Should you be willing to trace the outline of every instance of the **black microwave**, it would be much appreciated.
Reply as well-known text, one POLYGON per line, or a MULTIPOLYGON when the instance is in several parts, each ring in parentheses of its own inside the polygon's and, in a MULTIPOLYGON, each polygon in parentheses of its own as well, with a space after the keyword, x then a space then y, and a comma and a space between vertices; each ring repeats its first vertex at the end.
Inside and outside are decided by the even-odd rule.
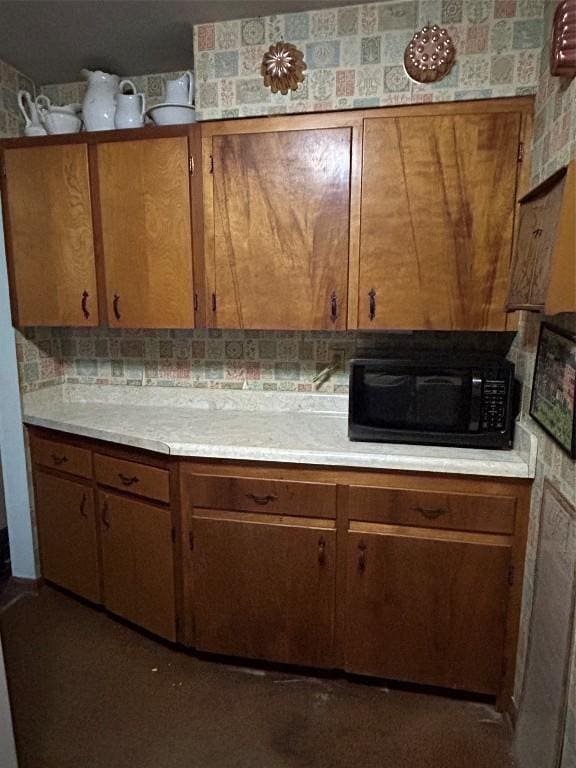
POLYGON ((350 362, 349 438, 354 441, 368 441, 501 449, 512 449, 514 423, 518 408, 517 388, 514 376, 514 365, 505 359, 484 356, 460 357, 457 361, 430 354, 424 354, 417 359, 355 359, 350 362))

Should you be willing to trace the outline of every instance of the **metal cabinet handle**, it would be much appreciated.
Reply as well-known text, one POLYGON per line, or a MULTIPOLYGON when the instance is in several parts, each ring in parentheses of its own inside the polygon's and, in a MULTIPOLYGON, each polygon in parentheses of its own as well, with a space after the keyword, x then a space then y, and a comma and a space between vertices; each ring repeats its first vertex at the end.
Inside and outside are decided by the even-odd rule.
POLYGON ((338 315, 338 307, 337 296, 336 291, 333 291, 330 298, 331 308, 331 318, 332 322, 336 322, 338 315))
POLYGON ((372 288, 368 294, 369 298, 369 318, 371 322, 375 319, 376 309, 376 291, 372 288))
POLYGON ((128 486, 130 486, 139 482, 139 478, 135 476, 127 476, 122 473, 118 473, 118 476, 123 485, 128 486))
POLYGON ((88 297, 89 299, 89 294, 85 289, 82 294, 81 307, 84 318, 87 319, 90 317, 90 313, 87 307, 88 297))
POLYGON ((110 528, 110 524, 109 520, 107 516, 108 510, 108 504, 107 500, 105 500, 102 506, 101 513, 101 519, 103 524, 105 528, 109 529, 110 528))
POLYGON ((52 454, 51 457, 53 462, 55 466, 59 466, 68 462, 68 457, 64 455, 60 455, 52 454))
POLYGON ((80 513, 84 518, 88 518, 88 515, 85 510, 87 499, 86 493, 83 493, 79 508, 80 512, 80 513))
POLYGON ((260 505, 266 505, 270 502, 275 501, 279 498, 276 495, 270 494, 264 496, 251 493, 247 493, 246 496, 249 499, 260 505))
POLYGON ((361 575, 365 572, 366 566, 366 554, 367 546, 364 541, 360 541, 358 545, 358 559, 357 563, 358 571, 361 575))
POLYGON ((120 320, 121 319, 121 315, 119 309, 119 304, 120 298, 118 294, 114 294, 113 301, 113 310, 116 320, 120 320))
POLYGON ((417 506, 412 510, 421 514, 425 517, 429 519, 435 519, 439 517, 444 514, 447 514, 448 510, 443 508, 425 508, 417 506))
POLYGON ((326 562, 326 542, 323 536, 320 536, 318 543, 318 562, 320 566, 324 566, 326 562))

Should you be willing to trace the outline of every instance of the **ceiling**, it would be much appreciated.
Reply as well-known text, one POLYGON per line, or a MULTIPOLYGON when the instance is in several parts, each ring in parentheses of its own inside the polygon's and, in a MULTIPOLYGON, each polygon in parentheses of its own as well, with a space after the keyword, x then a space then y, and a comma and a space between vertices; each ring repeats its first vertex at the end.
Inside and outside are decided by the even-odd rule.
POLYGON ((0 0, 0 58, 29 76, 38 84, 68 82, 80 79, 79 72, 82 68, 98 68, 124 75, 135 75, 186 69, 192 67, 192 26, 201 23, 354 4, 354 0, 12 0, 0 0))

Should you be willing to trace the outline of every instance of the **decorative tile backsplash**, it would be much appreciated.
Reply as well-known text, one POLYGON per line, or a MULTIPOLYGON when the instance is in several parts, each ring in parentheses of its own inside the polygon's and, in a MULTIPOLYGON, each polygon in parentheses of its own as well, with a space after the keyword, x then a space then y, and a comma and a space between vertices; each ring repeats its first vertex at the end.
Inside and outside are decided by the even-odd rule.
POLYGON ((515 335, 508 333, 443 333, 421 332, 407 333, 251 331, 231 330, 125 330, 103 329, 28 329, 16 339, 22 391, 29 391, 58 382, 142 386, 169 386, 270 391, 312 392, 318 389, 324 392, 348 392, 348 362, 353 356, 373 353, 404 354, 430 348, 452 352, 481 350, 506 354, 515 335), (325 380, 315 382, 314 378, 330 367, 336 367, 325 380))
POLYGON ((201 25, 194 28, 197 119, 216 119, 253 115, 332 110, 422 102, 498 97, 534 93, 537 85, 543 29, 543 0, 399 0, 393 1, 201 25), (457 48, 457 63, 448 77, 439 83, 425 86, 414 83, 406 76, 403 66, 404 50, 414 32, 428 22, 445 25, 457 48), (295 43, 303 52, 307 67, 305 81, 287 95, 274 94, 263 86, 260 70, 262 58, 269 45, 280 40, 295 43))
POLYGON ((19 135, 23 129, 24 121, 17 104, 17 94, 19 90, 26 90, 35 95, 35 86, 32 80, 6 62, 0 61, 0 139, 19 135))

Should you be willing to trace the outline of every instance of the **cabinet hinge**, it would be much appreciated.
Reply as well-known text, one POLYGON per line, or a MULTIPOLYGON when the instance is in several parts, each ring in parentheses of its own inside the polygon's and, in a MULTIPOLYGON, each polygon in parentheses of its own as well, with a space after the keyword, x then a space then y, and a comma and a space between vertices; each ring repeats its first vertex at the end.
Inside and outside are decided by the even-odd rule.
POLYGON ((212 154, 210 157, 210 174, 213 174, 214 172, 214 162, 212 154))
POLYGON ((189 173, 194 176, 195 167, 194 158, 191 154, 189 157, 189 173))
POLYGON ((193 300, 193 308, 195 312, 198 311, 198 294, 196 293, 194 293, 193 300))
POLYGON ((173 527, 172 526, 171 533, 171 539, 173 544, 177 543, 176 542, 176 529, 173 527))
POLYGON ((194 550, 194 536, 192 531, 190 531, 188 535, 188 539, 189 549, 192 553, 194 550))
POLYGON ((509 565, 508 574, 508 585, 511 586, 514 584, 515 571, 515 567, 513 563, 509 565))
POLYGON ((217 302, 216 293, 212 293, 211 300, 212 311, 215 312, 217 307, 217 302))
POLYGON ((518 153, 517 158, 518 162, 522 162, 524 158, 524 144, 523 142, 519 142, 518 149, 518 153))

